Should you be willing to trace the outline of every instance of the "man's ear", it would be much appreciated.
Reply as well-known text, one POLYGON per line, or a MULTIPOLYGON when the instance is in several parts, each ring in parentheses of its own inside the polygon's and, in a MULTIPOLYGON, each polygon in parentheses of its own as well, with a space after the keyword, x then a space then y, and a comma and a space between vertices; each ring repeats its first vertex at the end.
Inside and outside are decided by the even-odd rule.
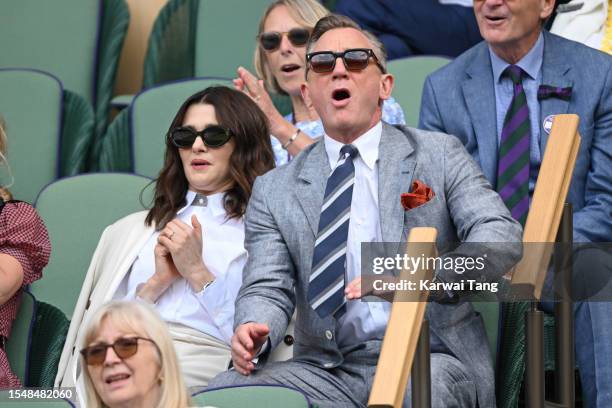
POLYGON ((307 83, 302 83, 300 87, 301 95, 304 102, 307 107, 310 108, 312 107, 312 99, 311 101, 307 83))
POLYGON ((386 74, 382 75, 380 83, 379 97, 382 101, 388 99, 391 95, 392 90, 394 85, 394 78, 392 74, 386 74))
POLYGON ((555 4, 555 0, 541 0, 540 19, 544 20, 548 19, 551 15, 554 9, 555 4))

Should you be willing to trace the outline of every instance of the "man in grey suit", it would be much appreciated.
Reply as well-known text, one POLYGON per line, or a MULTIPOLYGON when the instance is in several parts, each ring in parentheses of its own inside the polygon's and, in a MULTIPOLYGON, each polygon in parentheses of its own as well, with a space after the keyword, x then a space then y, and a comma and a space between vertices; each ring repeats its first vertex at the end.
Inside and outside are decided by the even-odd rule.
MULTIPOLYGON (((399 242, 406 239, 409 229, 420 226, 437 227, 439 245, 455 242, 520 242, 521 230, 459 141, 448 135, 394 127, 381 122, 381 102, 390 96, 394 78, 386 73, 384 52, 379 42, 346 17, 332 15, 319 20, 308 43, 306 83, 301 90, 320 115, 326 135, 306 149, 289 164, 274 170, 256 180, 246 217, 246 245, 249 255, 242 286, 237 299, 232 354, 234 369, 211 380, 210 387, 242 383, 285 384, 302 390, 320 407, 363 407, 367 402, 391 305, 383 302, 363 302, 355 299, 361 269, 360 248, 361 242, 399 242), (296 306, 294 358, 289 361, 264 364, 268 351, 280 343, 296 306), (436 195, 422 206, 408 210, 402 208, 400 197, 417 180, 430 187, 436 195), (340 173, 342 182, 331 188, 340 173), (329 215, 337 209, 339 216, 329 215)), ((468 302, 453 303, 429 303, 426 314, 431 326, 432 399, 434 407, 494 407, 494 376, 482 320, 468 302)), ((450 282, 462 279, 491 280, 501 277, 520 257, 520 245, 505 245, 488 258, 488 277, 477 271, 466 271, 462 277, 451 270, 438 270, 436 280, 450 282)))
MULTIPOLYGON (((474 10, 484 41, 428 77, 424 85, 419 128, 444 132, 457 136, 481 167, 486 177, 503 195, 504 183, 510 177, 500 174, 513 154, 524 158, 524 172, 516 171, 513 181, 523 183, 526 201, 532 195, 554 114, 576 113, 580 118, 581 144, 567 200, 573 204, 573 233, 575 242, 611 242, 612 236, 612 56, 543 31, 543 23, 553 10, 554 0, 526 0, 518 2, 503 2, 495 0, 475 0, 474 10), (520 124, 514 123, 506 112, 510 113, 516 88, 521 87, 526 105, 521 109, 524 114, 520 124), (524 145, 515 137, 516 144, 509 149, 504 146, 504 132, 513 127, 526 129, 524 145), (510 69, 517 66, 522 73, 522 81, 513 87, 510 69), (511 151, 507 157, 503 151, 511 151)), ((582 302, 576 308, 576 354, 584 391, 588 398, 590 407, 612 407, 612 307, 608 288, 607 302, 582 302)), ((578 279, 587 286, 586 295, 602 290, 612 276, 610 262, 595 273, 594 262, 589 261, 586 268, 577 261, 574 270, 582 274, 578 279)), ((584 251, 576 261, 594 259, 584 251)), ((516 205, 517 217, 529 207, 516 205)), ((518 201, 506 200, 511 207, 518 201)))

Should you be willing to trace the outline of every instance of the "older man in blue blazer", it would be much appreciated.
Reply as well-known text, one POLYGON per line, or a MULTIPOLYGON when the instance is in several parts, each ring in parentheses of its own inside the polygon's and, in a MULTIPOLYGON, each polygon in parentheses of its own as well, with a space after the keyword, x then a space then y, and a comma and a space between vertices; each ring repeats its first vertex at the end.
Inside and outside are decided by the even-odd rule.
MULTIPOLYGON (((520 1, 474 0, 474 9, 481 33, 485 41, 475 46, 427 78, 423 92, 419 128, 445 132, 457 136, 480 166, 490 182, 502 195, 515 216, 524 220, 529 198, 533 192, 543 154, 548 140, 553 117, 557 114, 574 113, 580 116, 579 130, 582 140, 568 197, 574 208, 573 233, 575 242, 610 242, 612 236, 612 57, 575 42, 566 40, 542 30, 543 23, 553 10, 554 0, 526 0, 520 1), (525 196, 526 205, 519 205, 519 199, 504 196, 504 191, 518 192, 521 188, 525 196), (517 156, 521 156, 524 162, 518 163, 517 156)), ((583 386, 592 406, 612 407, 612 312, 612 302, 588 303, 578 305, 576 312, 576 350, 583 386)))

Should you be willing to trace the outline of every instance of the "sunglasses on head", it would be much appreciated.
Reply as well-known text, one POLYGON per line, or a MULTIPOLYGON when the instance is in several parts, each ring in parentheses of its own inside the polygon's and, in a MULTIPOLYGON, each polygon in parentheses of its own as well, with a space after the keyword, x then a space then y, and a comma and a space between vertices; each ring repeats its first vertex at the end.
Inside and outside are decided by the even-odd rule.
POLYGON ((217 148, 222 146, 229 141, 232 135, 228 129, 218 125, 210 125, 201 131, 197 131, 190 127, 179 127, 174 129, 170 132, 169 137, 173 145, 179 148, 190 148, 193 144, 198 136, 202 137, 204 144, 209 147, 217 148))
POLYGON ((386 71, 375 54, 372 49, 358 48, 353 49, 348 49, 342 52, 325 51, 313 52, 306 55, 307 66, 313 71, 317 73, 328 73, 334 70, 337 58, 342 58, 345 68, 350 71, 359 71, 363 70, 368 66, 370 57, 371 57, 382 72, 386 74, 386 71))
POLYGON ((280 32, 272 31, 261 33, 258 37, 260 43, 263 49, 267 51, 273 51, 279 48, 281 43, 283 34, 287 34, 287 36, 292 45, 298 47, 305 46, 310 36, 310 31, 305 28, 294 28, 287 32, 280 32))
POLYGON ((141 337, 126 337, 117 339, 114 343, 110 344, 102 343, 87 347, 81 350, 80 352, 84 358, 87 365, 99 365, 103 364, 106 358, 107 348, 112 347, 116 355, 123 360, 128 358, 136 354, 138 350, 138 340, 143 340, 151 342, 157 347, 154 341, 150 339, 141 337))

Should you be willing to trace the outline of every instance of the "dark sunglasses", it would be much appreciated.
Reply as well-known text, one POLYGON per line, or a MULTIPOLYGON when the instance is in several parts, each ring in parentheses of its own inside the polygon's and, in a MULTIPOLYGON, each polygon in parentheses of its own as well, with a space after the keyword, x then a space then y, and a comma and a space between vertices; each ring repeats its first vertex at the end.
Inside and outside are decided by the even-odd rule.
POLYGON ((138 340, 143 340, 151 342, 157 347, 154 341, 150 339, 141 337, 126 337, 117 339, 113 344, 98 344, 84 348, 80 352, 83 356, 87 365, 101 365, 105 362, 108 347, 112 347, 116 355, 123 360, 128 358, 136 354, 138 350, 138 340))
POLYGON ((198 136, 202 137, 204 144, 209 147, 216 148, 223 146, 224 144, 228 142, 232 135, 228 129, 218 125, 211 125, 201 131, 197 131, 190 127, 179 127, 174 129, 170 132, 169 137, 173 145, 179 148, 190 148, 193 144, 198 136))
POLYGON ((309 39, 310 35, 310 30, 303 28, 294 28, 287 32, 279 32, 273 31, 261 33, 258 37, 258 39, 263 49, 267 51, 273 51, 279 48, 281 43, 283 34, 287 34, 287 36, 292 45, 298 47, 305 46, 309 39))
POLYGON ((324 51, 314 52, 306 54, 307 67, 318 73, 328 73, 334 70, 337 58, 342 58, 345 68, 350 71, 359 71, 363 70, 368 66, 370 57, 371 57, 382 72, 386 74, 386 71, 376 56, 372 49, 357 48, 355 49, 348 49, 342 52, 324 51))

